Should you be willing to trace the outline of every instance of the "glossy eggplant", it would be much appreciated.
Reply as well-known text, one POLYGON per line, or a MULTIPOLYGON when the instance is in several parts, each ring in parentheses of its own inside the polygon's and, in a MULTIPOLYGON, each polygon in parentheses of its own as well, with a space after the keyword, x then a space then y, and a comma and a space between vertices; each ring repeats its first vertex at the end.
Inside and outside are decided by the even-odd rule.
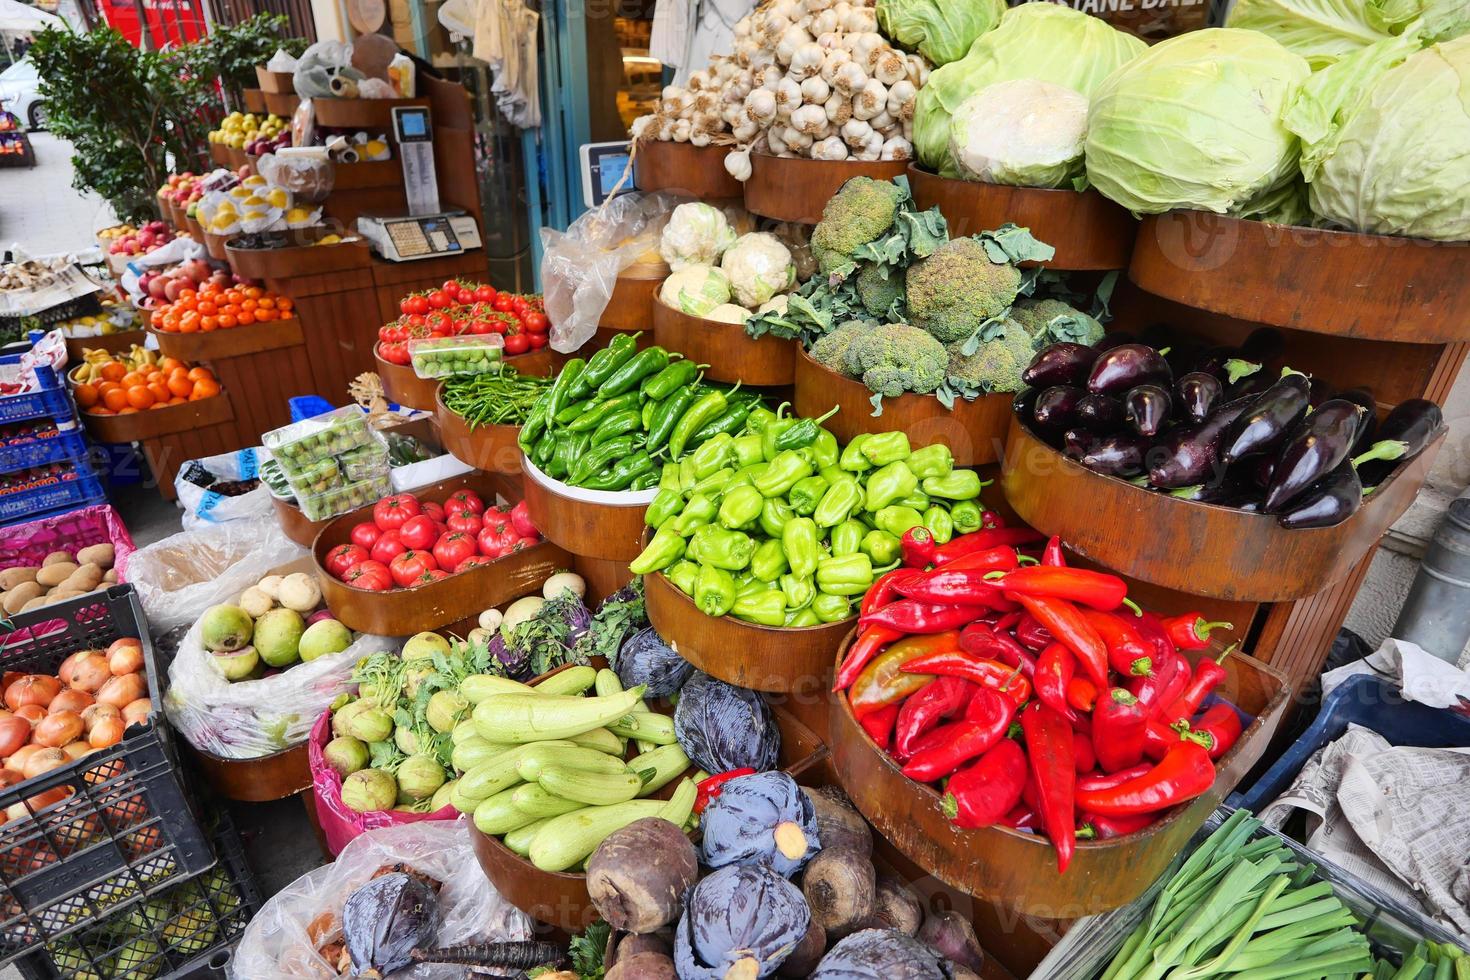
POLYGON ((1360 420, 1365 413, 1364 407, 1345 399, 1331 399, 1324 402, 1297 427, 1276 456, 1277 461, 1263 499, 1263 509, 1267 514, 1282 511, 1312 485, 1347 459, 1355 440, 1360 420))
POLYGON ((1272 451, 1284 441, 1297 421, 1303 417, 1308 408, 1309 382, 1307 376, 1291 372, 1254 398, 1244 413, 1239 416, 1228 431, 1220 449, 1220 458, 1226 465, 1250 455, 1272 451))
POLYGON ((1243 461, 1236 467, 1244 473, 1251 484, 1259 491, 1263 491, 1270 485, 1277 463, 1277 457, 1273 455, 1264 455, 1243 461))
POLYGON ((1143 344, 1125 344, 1102 353, 1092 365, 1087 380, 1088 391, 1097 394, 1118 395, 1140 385, 1147 384, 1171 385, 1172 371, 1167 362, 1155 349, 1143 344))
POLYGON ((1168 390, 1157 385, 1147 384, 1130 389, 1122 398, 1125 419, 1140 436, 1152 437, 1158 434, 1169 419, 1172 409, 1172 398, 1168 390))
POLYGON ((1099 355, 1098 348, 1070 342, 1058 342, 1049 345, 1038 352, 1022 374, 1022 380, 1026 385, 1043 388, 1061 385, 1078 385, 1082 384, 1099 355))
POLYGON ((1094 433, 1082 428, 1075 428, 1067 431, 1063 437, 1062 450, 1067 457, 1080 461, 1089 453, 1099 440, 1098 436, 1094 433))
POLYGON ((1106 434, 1119 430, 1126 424, 1126 415, 1122 403, 1117 399, 1104 395, 1088 394, 1079 401, 1077 407, 1077 418, 1081 426, 1095 433, 1106 434))
POLYGON ((1361 506, 1364 488, 1351 461, 1345 461, 1300 496, 1289 509, 1278 515, 1281 526, 1291 529, 1325 528, 1338 525, 1350 518, 1361 506))
POLYGON ((1366 411, 1360 422, 1353 449, 1354 454, 1364 452, 1372 442, 1378 428, 1377 405, 1370 391, 1363 388, 1357 388, 1339 393, 1336 397, 1351 401, 1363 407, 1366 411))
POLYGON ((1079 387, 1060 385, 1047 388, 1038 394, 1032 410, 1032 419, 1038 426, 1055 431, 1061 431, 1074 427, 1078 421, 1077 407, 1080 400, 1085 396, 1086 392, 1079 387))
POLYGON ((1184 500, 1241 508, 1254 503, 1260 492, 1254 487, 1243 483, 1228 475, 1225 479, 1217 483, 1202 483, 1167 491, 1171 497, 1184 500))
POLYGON ((1175 388, 1176 408, 1183 417, 1194 423, 1203 422, 1223 396, 1224 386, 1218 377, 1208 373, 1196 371, 1184 375, 1178 379, 1175 388))
POLYGON ((1434 402, 1423 399, 1410 399, 1397 406, 1386 416, 1378 430, 1373 444, 1353 460, 1364 486, 1377 487, 1404 461, 1415 457, 1426 448, 1443 425, 1443 411, 1434 402))
POLYGON ((1149 448, 1150 440, 1133 432, 1119 432, 1100 438, 1080 460, 1083 465, 1092 470, 1107 475, 1123 477, 1133 477, 1143 472, 1145 455, 1149 448))
POLYGON ((1171 489, 1219 482, 1224 468, 1220 461, 1220 449, 1225 434, 1249 406, 1249 401, 1241 400, 1220 405, 1205 422, 1196 425, 1175 427, 1164 434, 1149 453, 1149 482, 1156 487, 1171 489))

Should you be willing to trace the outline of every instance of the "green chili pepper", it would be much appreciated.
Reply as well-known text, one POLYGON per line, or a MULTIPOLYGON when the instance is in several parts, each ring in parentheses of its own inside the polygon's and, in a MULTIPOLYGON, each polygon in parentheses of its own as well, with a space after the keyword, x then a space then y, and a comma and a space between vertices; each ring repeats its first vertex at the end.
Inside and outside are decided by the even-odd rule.
POLYGON ((936 443, 913 451, 905 462, 920 480, 946 476, 954 469, 953 453, 946 444, 936 443))
POLYGON ((620 459, 607 473, 589 478, 583 485, 586 489, 609 491, 622 491, 628 489, 636 478, 646 473, 653 474, 656 465, 647 452, 640 451, 620 459))
POLYGON ((538 467, 543 467, 551 459, 556 443, 556 437, 550 430, 543 433, 537 441, 532 452, 532 458, 538 467))
POLYGON ((718 515, 719 523, 726 528, 736 530, 745 530, 753 527, 760 515, 764 499, 753 486, 746 485, 727 490, 719 506, 718 515))
POLYGON ((716 388, 696 398, 674 426, 669 439, 669 447, 671 458, 680 458, 694 433, 706 423, 724 412, 728 403, 726 394, 716 388))
POLYGON ((943 477, 931 477, 923 480, 922 487, 924 492, 932 497, 939 497, 952 500, 971 500, 979 496, 984 485, 979 476, 974 470, 955 470, 943 477))
POLYGON ((630 571, 637 575, 644 575, 668 567, 683 556, 686 547, 684 539, 669 525, 658 529, 645 548, 629 565, 630 571))
POLYGON ((759 592, 737 598, 729 613, 740 619, 763 625, 776 627, 784 625, 786 617, 785 599, 780 591, 766 589, 759 592))
POLYGON ((701 563, 697 577, 694 592, 694 600, 701 612, 712 617, 723 616, 732 609, 736 598, 736 587, 733 577, 728 570, 709 564, 701 563))
POLYGON ((564 365, 551 387, 541 415, 549 423, 558 415, 564 405, 566 393, 579 379, 586 365, 586 361, 581 358, 572 358, 564 365))
POLYGON ((697 492, 691 495, 679 515, 671 525, 674 531, 685 537, 692 535, 695 530, 713 520, 718 510, 716 503, 708 497, 697 492))
POLYGON ((679 390, 658 404, 659 408, 655 411, 649 431, 649 447, 652 452, 665 445, 679 419, 683 415, 698 396, 698 389, 692 385, 679 390))
POLYGON ((735 477, 736 471, 730 467, 725 467, 702 479, 698 480, 692 489, 692 492, 705 494, 713 499, 718 499, 729 487, 735 477))
POLYGON ((620 366, 633 357, 637 350, 636 338, 641 334, 619 333, 604 349, 595 353, 588 361, 576 383, 569 387, 567 398, 582 399, 596 389, 620 366))
POLYGON ((566 426, 599 403, 594 399, 587 399, 572 403, 563 407, 555 417, 555 423, 562 426, 566 426))
POLYGON ((584 453, 574 461, 567 483, 580 486, 589 478, 600 473, 616 460, 633 452, 636 447, 635 436, 628 434, 611 440, 584 453))
POLYGON ((810 462, 803 458, 794 450, 785 450, 771 460, 769 468, 753 481, 755 486, 766 498, 785 496, 797 482, 809 476, 814 472, 814 468, 810 462))
POLYGON ((663 370, 669 363, 670 359, 667 350, 660 346, 654 345, 636 353, 633 357, 622 363, 598 386, 598 393, 604 397, 613 397, 636 388, 642 380, 663 370))
POLYGON ((818 559, 818 537, 817 526, 810 518, 792 517, 784 526, 781 537, 783 548, 792 574, 798 577, 809 577, 814 572, 818 559))
POLYGON ((822 559, 818 564, 816 575, 816 585, 822 591, 833 595, 848 596, 862 595, 871 586, 874 579, 874 567, 867 553, 858 553, 852 555, 822 559))
POLYGON ((906 459, 911 453, 910 444, 906 433, 899 431, 874 434, 863 444, 861 451, 865 458, 874 466, 879 468, 906 459))
MULTIPOLYGON (((687 560, 679 560, 665 570, 665 574, 671 583, 686 595, 693 596, 699 565, 687 560)), ((684 542, 680 537, 680 547, 684 542)))
POLYGON ((785 604, 788 609, 797 609, 805 607, 811 604, 817 594, 815 586, 811 575, 799 576, 792 574, 782 575, 779 581, 781 593, 785 596, 785 604))
POLYGON ((842 477, 828 487, 811 516, 820 527, 832 527, 840 524, 855 512, 861 510, 865 499, 864 491, 850 475, 843 471, 842 477))
POLYGON ((661 474, 658 486, 661 490, 668 489, 679 492, 679 479, 678 464, 672 463, 664 463, 661 469, 661 474))
POLYGON ((750 569, 754 578, 765 583, 774 582, 789 568, 780 539, 772 537, 762 542, 757 548, 751 560, 750 569))
POLYGON ((809 447, 814 457, 814 463, 820 469, 837 466, 840 457, 839 446, 835 435, 829 430, 822 428, 818 432, 809 447))
POLYGON ((693 488, 698 481, 694 471, 692 460, 686 457, 679 462, 679 470, 680 490, 686 494, 692 492, 693 488))
POLYGON ((860 549, 861 543, 868 530, 866 526, 859 521, 853 519, 849 519, 842 522, 832 529, 830 536, 831 550, 834 556, 841 557, 857 553, 860 549))
POLYGON ((755 541, 744 533, 723 528, 713 524, 706 524, 694 530, 688 547, 691 558, 703 565, 712 565, 732 571, 738 571, 748 567, 756 549, 755 541))
MULTIPOLYGON (((911 528, 923 525, 923 514, 914 508, 898 505, 889 505, 877 511, 873 517, 876 528, 887 533, 895 538, 900 538, 911 528)), ((874 554, 873 559, 879 564, 884 564, 887 560, 881 560, 874 554)))
POLYGON ((697 478, 702 479, 717 471, 730 465, 734 460, 734 437, 723 432, 697 448, 690 454, 697 478))
POLYGON ((691 441, 698 443, 722 433, 734 434, 741 431, 749 414, 759 402, 759 395, 732 401, 721 415, 707 423, 694 434, 691 441))
POLYGON ((901 542, 899 537, 887 531, 880 529, 875 529, 868 532, 865 536, 860 547, 860 552, 870 558, 875 565, 884 565, 896 560, 900 555, 901 542))
POLYGON ((921 512, 929 507, 932 502, 929 496, 920 490, 916 490, 911 493, 897 500, 893 501, 893 505, 908 507, 921 512))
POLYGON ((935 504, 926 509, 923 514, 923 526, 929 530, 936 544, 946 544, 953 536, 953 523, 949 512, 942 506, 935 504))
POLYGON ((875 512, 895 501, 907 496, 917 488, 918 480, 903 462, 897 461, 886 465, 869 475, 866 485, 864 509, 870 512, 875 512))
POLYGON ((795 513, 802 516, 809 516, 814 513, 828 488, 827 481, 819 475, 813 475, 797 482, 791 489, 788 495, 788 499, 795 513))
POLYGON ((736 438, 734 442, 734 450, 737 466, 743 467, 762 463, 764 459, 761 447, 761 440, 759 435, 752 433, 746 433, 736 438))
POLYGON ((602 401, 594 407, 568 424, 567 428, 573 431, 589 431, 597 429, 606 418, 626 410, 640 410, 641 402, 636 393, 628 393, 619 397, 602 401))
POLYGON ((628 490, 638 492, 656 488, 659 478, 658 474, 652 471, 638 474, 629 486, 628 490))
POLYGON ((518 444, 524 453, 530 454, 540 437, 547 427, 544 415, 544 404, 543 399, 549 397, 549 391, 539 397, 532 407, 528 415, 526 423, 522 426, 518 436, 518 444))
POLYGON ((762 530, 768 537, 780 538, 787 522, 795 517, 794 511, 779 497, 767 497, 763 505, 759 522, 762 530))
POLYGON ((861 473, 874 468, 863 453, 862 448, 873 435, 869 433, 859 433, 841 452, 838 465, 843 469, 855 473, 861 473))
POLYGON ((785 415, 786 410, 790 407, 788 403, 784 403, 778 407, 776 418, 768 423, 761 431, 763 457, 770 462, 780 450, 776 447, 776 442, 779 436, 797 423, 797 419, 785 415))
POLYGON ((843 621, 851 616, 851 602, 843 596, 831 594, 824 592, 818 592, 811 604, 810 608, 821 623, 831 623, 843 621))
POLYGON ((679 388, 693 383, 700 371, 709 365, 699 365, 687 359, 680 359, 668 364, 656 373, 644 378, 640 386, 640 392, 645 398, 660 401, 670 396, 679 388))
POLYGON ((802 609, 787 611, 782 625, 788 628, 805 628, 820 625, 821 621, 810 606, 802 609))
MULTIPOLYGON (((786 450, 803 448, 810 446, 822 430, 821 423, 837 413, 839 407, 835 406, 817 419, 804 418, 797 420, 780 431, 774 439, 774 447, 777 452, 786 450)), ((763 432, 762 439, 766 438, 763 432)))
POLYGON ((641 429, 641 413, 639 409, 631 408, 613 413, 605 417, 594 432, 592 439, 592 445, 597 446, 619 436, 641 429))
POLYGON ((979 505, 974 500, 956 502, 950 509, 950 516, 954 526, 954 532, 958 534, 965 534, 980 530, 983 524, 983 513, 979 505))
POLYGON ((565 478, 569 472, 570 466, 575 459, 575 451, 579 436, 564 430, 555 434, 553 451, 544 471, 554 479, 561 480, 565 478))
POLYGON ((745 428, 747 432, 759 435, 769 423, 777 418, 776 414, 762 404, 753 408, 745 420, 745 428))
POLYGON ((641 427, 645 432, 650 430, 652 426, 652 422, 659 406, 658 402, 649 401, 645 400, 642 404, 640 409, 641 419, 641 427))

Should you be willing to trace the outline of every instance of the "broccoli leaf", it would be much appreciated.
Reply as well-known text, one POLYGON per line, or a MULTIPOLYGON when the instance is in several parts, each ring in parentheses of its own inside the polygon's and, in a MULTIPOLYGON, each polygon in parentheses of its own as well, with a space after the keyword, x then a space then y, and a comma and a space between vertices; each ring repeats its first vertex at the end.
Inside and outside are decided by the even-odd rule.
POLYGON ((934 392, 936 398, 946 410, 952 409, 956 400, 957 394, 949 379, 934 392))
POLYGON ((1054 258, 1055 249, 1033 237, 1029 230, 1007 222, 998 229, 983 232, 976 236, 985 248, 989 259, 998 264, 1007 262, 1018 264, 1028 261, 1044 262, 1054 258))
POLYGON ((1101 323, 1107 323, 1112 317, 1109 305, 1120 274, 1119 270, 1111 270, 1103 276, 1096 289, 1090 314, 1101 323))
POLYGON ((880 393, 874 393, 870 398, 870 403, 873 407, 874 411, 871 413, 871 417, 880 417, 883 412, 883 395, 880 393))
POLYGON ((908 245, 908 251, 911 257, 922 258, 929 256, 940 246, 949 240, 947 222, 936 205, 923 212, 911 211, 900 211, 897 222, 904 232, 908 245))
POLYGON ((1087 321, 1078 313, 1066 313, 1053 318, 1047 325, 1047 332, 1053 341, 1061 342, 1086 343, 1089 332, 1087 321))
POLYGON ((1090 182, 1085 172, 1084 173, 1072 179, 1072 186, 1075 191, 1079 193, 1085 192, 1090 186, 1090 182))

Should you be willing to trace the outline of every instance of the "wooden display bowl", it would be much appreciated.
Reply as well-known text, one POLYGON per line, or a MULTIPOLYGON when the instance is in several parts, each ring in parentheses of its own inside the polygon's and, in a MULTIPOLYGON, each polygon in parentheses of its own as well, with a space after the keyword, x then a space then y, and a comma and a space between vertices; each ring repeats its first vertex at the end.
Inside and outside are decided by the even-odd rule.
POLYGON ((379 161, 368 161, 353 163, 334 163, 333 191, 359 190, 386 187, 402 187, 404 183, 403 165, 397 158, 379 161))
POLYGON ((732 147, 714 146, 697 147, 690 143, 644 139, 637 144, 634 179, 638 189, 647 192, 663 190, 688 195, 700 200, 739 199, 742 195, 742 184, 726 171, 723 160, 732 147))
POLYGON ((212 162, 219 166, 230 166, 229 148, 225 144, 216 142, 209 142, 209 155, 212 162))
POLYGON ((435 411, 436 395, 439 383, 438 379, 422 379, 417 376, 411 365, 399 365, 385 361, 378 355, 376 342, 374 348, 374 359, 376 371, 382 381, 385 393, 389 400, 403 406, 428 411, 435 411))
POLYGON ((1351 338, 1420 344, 1470 341, 1470 290, 1466 290, 1467 256, 1465 244, 1278 225, 1200 212, 1182 211, 1144 218, 1137 236, 1128 276, 1144 290, 1181 303, 1249 321, 1351 338))
POLYGON ((532 521, 548 539, 575 555, 596 559, 630 561, 641 552, 647 502, 642 496, 625 505, 592 502, 567 496, 564 491, 565 485, 546 477, 522 453, 521 466, 525 476, 522 488, 532 521))
MULTIPOLYGON (((323 562, 330 549, 350 541, 351 528, 361 520, 361 514, 350 513, 334 518, 320 531, 312 547, 316 573, 327 608, 350 629, 382 636, 401 636, 439 628, 536 590, 549 575, 572 564, 570 554, 548 541, 425 586, 382 592, 370 592, 354 588, 326 573, 323 562)), ((491 502, 505 487, 504 478, 482 473, 473 473, 443 481, 414 493, 419 499, 442 502, 458 489, 469 488, 491 502)))
POLYGON ((234 247, 242 236, 235 235, 227 236, 224 248, 227 260, 235 274, 255 279, 275 279, 320 276, 351 269, 368 268, 371 263, 370 250, 365 241, 349 241, 331 245, 319 246, 312 244, 334 231, 326 226, 315 226, 286 232, 292 245, 267 249, 234 247))
POLYGON ((293 92, 287 92, 275 93, 267 92, 264 97, 265 106, 267 111, 272 114, 283 118, 290 119, 298 106, 300 101, 299 97, 293 92))
POLYGON ((186 225, 186 229, 190 236, 200 243, 204 242, 204 231, 202 226, 197 219, 186 215, 185 221, 186 225))
MULTIPOLYGON (((1045 837, 998 826, 969 830, 957 828, 942 814, 940 793, 903 775, 900 766, 874 743, 858 724, 846 696, 838 694, 830 715, 829 740, 840 782, 860 811, 897 850, 946 884, 974 896, 1025 914, 1047 919, 1072 919, 1117 908, 1137 898, 1160 876, 1207 817, 1262 756, 1282 718, 1289 698, 1285 677, 1277 670, 1237 652, 1223 661, 1228 676, 1217 693, 1255 718, 1232 749, 1217 762, 1217 777, 1209 792, 1167 813, 1159 822, 1139 833, 1107 841, 1080 841, 1066 874, 1057 871, 1055 850, 1045 837)), ((1196 661, 1201 653, 1218 656, 1218 650, 1185 653, 1196 661)), ((852 636, 842 644, 837 662, 845 655, 852 636)))
POLYGON ((907 161, 829 161, 771 156, 767 154, 751 153, 752 174, 744 183, 744 204, 749 211, 775 220, 814 224, 820 221, 825 204, 848 179, 859 175, 881 180, 890 180, 906 173, 907 161))
POLYGON ((1197 596, 1247 602, 1279 602, 1312 596, 1347 577, 1356 565, 1412 503, 1448 430, 1440 431, 1423 452, 1396 470, 1347 521, 1334 527, 1292 530, 1282 527, 1274 516, 1242 511, 1235 508, 1182 500, 1092 471, 1049 446, 1016 419, 1012 422, 1002 464, 1001 484, 1008 502, 1024 522, 1049 535, 1060 535, 1070 549, 1124 575, 1197 596))
POLYGON ((224 262, 229 262, 229 254, 225 245, 231 238, 235 237, 235 233, 229 234, 215 234, 205 231, 203 235, 203 242, 209 255, 214 259, 224 262))
MULTIPOLYGON (((97 349, 115 352, 129 350, 133 344, 143 345, 147 335, 145 329, 140 328, 92 337, 67 337, 65 341, 69 359, 74 362, 80 362, 84 356, 85 349, 97 349)), ((146 317, 148 313, 141 313, 141 317, 146 317)))
POLYGON ((518 442, 520 425, 487 425, 471 428, 464 418, 445 407, 441 396, 443 388, 436 383, 433 409, 443 448, 462 462, 479 470, 517 476, 521 474, 521 452, 518 442))
POLYGON ((146 331, 156 338, 160 350, 165 354, 191 363, 237 357, 271 350, 304 345, 304 335, 300 316, 285 320, 278 320, 225 329, 187 334, 164 331, 148 326, 146 331))
POLYGON ((947 409, 932 395, 907 394, 883 400, 883 414, 873 417, 871 399, 873 394, 862 382, 839 375, 812 359, 806 350, 796 349, 794 406, 797 416, 819 418, 837 404, 839 411, 824 423, 843 445, 860 434, 893 431, 906 431, 913 449, 942 442, 951 448, 955 465, 965 467, 992 463, 998 460, 1012 413, 1012 396, 1003 394, 981 396, 973 401, 957 399, 951 409, 947 409))
POLYGON ((601 329, 623 332, 648 330, 652 327, 654 298, 662 282, 669 274, 669 267, 664 263, 632 265, 621 272, 599 323, 601 329))
POLYGON ((267 111, 264 91, 260 88, 247 88, 242 91, 242 99, 247 112, 260 114, 267 111))
POLYGON ((349 128, 366 130, 373 134, 390 132, 392 108, 413 106, 430 107, 430 100, 426 98, 399 99, 321 98, 313 100, 316 124, 320 126, 349 128))
POLYGON ((1055 257, 1044 265, 1059 270, 1113 270, 1127 267, 1138 225, 1129 212, 1090 189, 1079 193, 1073 190, 1020 187, 941 177, 912 163, 906 168, 917 208, 924 210, 937 205, 948 223, 951 238, 998 228, 1008 222, 1029 229, 1036 238, 1056 248, 1055 257))
POLYGON ((246 165, 250 162, 248 156, 243 149, 229 146, 225 147, 229 167, 238 171, 239 168, 246 165))
POLYGON ((83 411, 78 414, 90 437, 97 442, 116 444, 136 442, 199 429, 234 420, 234 414, 228 391, 218 395, 156 409, 151 409, 131 414, 103 416, 83 411))
POLYGON ((256 72, 259 88, 265 94, 294 93, 294 73, 272 71, 262 66, 256 66, 256 72))
POLYGON ((748 386, 767 387, 791 384, 794 380, 796 341, 768 335, 753 339, 747 335, 743 324, 721 322, 686 314, 667 305, 655 295, 652 304, 653 343, 681 353, 694 362, 709 365, 704 372, 708 379, 729 383, 742 382, 748 386))
POLYGON ((269 802, 290 797, 310 787, 312 780, 309 766, 307 742, 303 741, 272 754, 254 759, 227 759, 194 747, 185 738, 184 742, 212 789, 227 799, 253 803, 269 802))
POLYGON ((649 622, 672 648, 698 669, 728 683, 760 691, 795 694, 808 697, 824 697, 830 686, 832 656, 854 624, 852 617, 842 622, 802 628, 771 627, 743 621, 729 616, 711 617, 705 614, 661 572, 644 577, 649 622))
POLYGON ((293 502, 283 501, 271 495, 272 504, 278 522, 284 533, 289 539, 306 548, 311 548, 321 530, 335 518, 318 521, 313 521, 305 517, 299 506, 293 502))

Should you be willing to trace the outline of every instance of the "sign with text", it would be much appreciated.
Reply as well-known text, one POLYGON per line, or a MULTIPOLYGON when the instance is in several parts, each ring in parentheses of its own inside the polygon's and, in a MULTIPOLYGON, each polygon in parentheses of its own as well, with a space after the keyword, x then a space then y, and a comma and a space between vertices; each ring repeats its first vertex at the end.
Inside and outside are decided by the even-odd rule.
POLYGON ((1211 14, 1215 4, 1212 0, 1010 0, 1012 7, 1021 2, 1054 2, 1100 18, 1119 29, 1127 31, 1148 41, 1153 42, 1209 26, 1211 14))

